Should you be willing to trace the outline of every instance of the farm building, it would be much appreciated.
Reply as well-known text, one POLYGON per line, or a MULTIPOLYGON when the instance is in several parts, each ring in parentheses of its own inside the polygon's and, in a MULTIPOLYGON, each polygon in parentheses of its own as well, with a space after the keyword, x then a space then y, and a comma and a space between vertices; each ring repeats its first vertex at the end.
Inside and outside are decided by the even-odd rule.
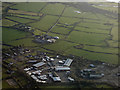
POLYGON ((38 61, 36 60, 29 60, 28 63, 36 63, 38 61))
POLYGON ((51 77, 54 82, 61 82, 61 80, 59 76, 58 76, 56 72, 52 72, 54 73, 49 73, 49 77, 51 77))
POLYGON ((36 64, 33 64, 33 66, 38 68, 39 67, 45 65, 45 63, 44 62, 40 62, 36 64))
POLYGON ((67 59, 64 64, 64 66, 70 66, 73 60, 71 59, 67 59))
POLYGON ((60 66, 62 67, 58 66, 60 67, 55 67, 55 71, 69 71, 71 69, 68 67, 64 67, 60 66))

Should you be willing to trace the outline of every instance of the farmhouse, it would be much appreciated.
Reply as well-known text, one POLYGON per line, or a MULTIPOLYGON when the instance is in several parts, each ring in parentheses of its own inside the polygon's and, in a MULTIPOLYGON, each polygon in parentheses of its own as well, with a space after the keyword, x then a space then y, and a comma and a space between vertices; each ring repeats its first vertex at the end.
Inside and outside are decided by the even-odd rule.
POLYGON ((33 66, 38 68, 39 67, 45 65, 47 63, 41 62, 40 62, 36 64, 33 64, 33 66))

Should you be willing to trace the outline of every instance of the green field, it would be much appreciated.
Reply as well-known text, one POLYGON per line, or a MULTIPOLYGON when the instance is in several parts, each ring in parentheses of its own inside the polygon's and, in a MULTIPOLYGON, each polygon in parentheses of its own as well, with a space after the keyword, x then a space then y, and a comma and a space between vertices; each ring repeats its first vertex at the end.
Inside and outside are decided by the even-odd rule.
POLYGON ((17 4, 11 7, 12 8, 25 11, 34 12, 39 12, 41 8, 42 9, 44 6, 45 5, 47 4, 43 2, 44 3, 31 2, 26 3, 28 2, 25 3, 23 2, 19 3, 17 3, 17 4))
POLYGON ((70 29, 62 27, 56 26, 50 31, 57 33, 64 34, 69 34, 67 33, 71 30, 70 29))
POLYGON ((62 4, 57 3, 53 4, 48 4, 41 12, 45 14, 58 15, 60 15, 62 12, 64 8, 64 5, 62 4))
POLYGON ((78 43, 85 44, 93 45, 97 45, 101 46, 99 45, 105 46, 105 44, 104 40, 107 38, 109 38, 109 36, 102 34, 98 35, 100 34, 94 34, 82 32, 73 31, 70 35, 69 34, 68 40, 71 41, 78 43))
POLYGON ((110 29, 112 27, 110 25, 106 25, 93 23, 79 23, 78 26, 82 26, 94 29, 100 29, 98 28, 103 29, 110 29))
POLYGON ((2 26, 12 26, 18 23, 11 21, 7 19, 3 19, 2 22, 2 26))
POLYGON ((10 16, 11 17, 5 17, 7 18, 21 23, 27 23, 33 21, 33 20, 22 18, 10 16))
POLYGON ((20 45, 29 46, 33 46, 33 47, 38 45, 31 40, 35 40, 32 38, 26 38, 24 39, 17 40, 15 41, 9 42, 6 44, 12 45, 16 45, 14 46, 20 45))
POLYGON ((61 53, 65 51, 63 50, 66 50, 70 48, 75 45, 77 44, 67 42, 65 41, 59 41, 54 44, 48 45, 43 46, 45 47, 45 48, 53 50, 59 53, 61 52, 61 53))
POLYGON ((41 17, 37 16, 27 15, 14 15, 16 16, 25 18, 32 19, 39 19, 41 17))
POLYGON ((116 55, 107 54, 99 53, 90 52, 78 49, 72 48, 68 50, 64 53, 67 54, 65 55, 70 54, 78 56, 83 56, 85 58, 92 60, 98 60, 104 62, 108 62, 112 64, 118 64, 118 56, 116 55))
POLYGON ((21 31, 15 30, 17 29, 6 28, 2 28, 2 41, 6 43, 8 42, 12 42, 10 41, 14 40, 25 37, 28 33, 26 33, 21 31))
POLYGON ((48 15, 44 17, 39 21, 34 23, 30 23, 29 25, 35 28, 36 28, 40 29, 44 31, 48 31, 49 28, 54 25, 56 21, 58 18, 59 17, 53 16, 48 15))
POLYGON ((84 16, 80 13, 75 12, 75 11, 79 11, 82 12, 80 10, 73 7, 66 7, 65 12, 64 10, 63 16, 67 16, 76 17, 82 17, 84 16))
POLYGON ((88 45, 84 46, 83 50, 84 49, 91 51, 99 52, 110 53, 118 54, 118 49, 116 48, 103 47, 90 46, 86 46, 88 45))
MULTIPOLYGON (((16 4, 12 6, 9 8, 15 9, 19 9, 17 10, 8 10, 8 15, 13 15, 11 16, 6 16, 3 20, 3 25, 8 27, 17 24, 22 23, 32 27, 34 30, 33 34, 36 35, 42 35, 47 34, 51 36, 57 36, 61 38, 55 42, 57 43, 54 43, 45 45, 41 45, 32 41, 34 38, 30 37, 32 36, 25 38, 21 39, 18 38, 25 37, 27 33, 15 30, 7 29, 7 31, 5 27, 5 31, 3 28, 3 41, 7 43, 7 44, 14 45, 24 44, 26 46, 30 46, 34 48, 37 45, 38 49, 46 52, 46 49, 42 49, 38 47, 41 46, 50 50, 47 50, 48 52, 51 50, 60 54, 68 55, 70 54, 78 56, 83 56, 88 59, 93 60, 98 60, 109 63, 116 64, 118 63, 118 55, 117 57, 118 51, 118 22, 117 15, 114 14, 116 14, 116 10, 112 7, 108 10, 108 8, 103 8, 100 6, 94 6, 93 4, 97 5, 101 4, 106 5, 103 3, 96 3, 92 2, 88 4, 92 5, 90 6, 89 5, 84 8, 82 8, 82 4, 76 3, 77 5, 70 3, 41 3, 35 3, 29 2, 31 3, 26 2, 28 3, 14 3, 16 4), (85 45, 82 49, 73 47, 81 44, 85 45), (90 11, 91 7, 92 7, 93 11, 90 11), (4 19, 6 18, 10 19, 10 20, 4 19), (108 11, 110 13, 105 13, 108 11), (40 18, 40 14, 42 14, 41 16, 40 18), (113 12, 110 11, 113 10, 113 12)), ((108 5, 117 5, 115 4, 109 3, 111 4, 105 3, 108 5)), ((9 48, 6 46, 4 46, 4 48, 9 48)))
POLYGON ((74 24, 76 22, 81 21, 81 19, 74 18, 62 17, 61 17, 59 21, 59 23, 68 24, 69 25, 70 24, 74 24))
POLYGON ((78 30, 82 32, 97 33, 105 34, 109 34, 109 30, 103 30, 95 28, 94 29, 92 28, 88 28, 77 26, 73 29, 78 30))

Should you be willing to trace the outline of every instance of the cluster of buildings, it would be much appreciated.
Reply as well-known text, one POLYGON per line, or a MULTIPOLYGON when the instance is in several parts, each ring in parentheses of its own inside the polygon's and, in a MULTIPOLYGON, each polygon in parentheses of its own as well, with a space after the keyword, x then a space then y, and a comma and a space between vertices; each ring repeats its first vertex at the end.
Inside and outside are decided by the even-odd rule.
POLYGON ((31 28, 33 27, 27 26, 25 24, 21 24, 17 26, 16 27, 16 28, 22 31, 23 31, 27 32, 25 31, 29 32, 33 32, 35 31, 31 28))
MULTIPOLYGON (((42 60, 38 62, 37 60, 30 60, 27 62, 32 63, 33 63, 31 67, 24 68, 24 71, 33 79, 37 82, 44 83, 49 83, 49 79, 50 79, 55 82, 62 82, 62 78, 61 80, 62 77, 59 75, 58 74, 59 72, 66 73, 66 74, 70 73, 70 65, 71 65, 73 61, 72 59, 62 60, 60 60, 64 62, 61 64, 57 58, 56 60, 57 56, 56 58, 52 58, 46 55, 45 55, 40 59, 42 60), (56 62, 57 62, 57 64, 53 63, 56 62)), ((70 81, 74 81, 75 80, 71 77, 69 76, 66 78, 70 81)))
POLYGON ((102 73, 97 73, 93 68, 95 68, 95 65, 92 64, 88 65, 92 68, 91 69, 85 69, 81 70, 81 75, 80 73, 81 77, 89 79, 98 79, 104 77, 104 74, 102 73))
POLYGON ((38 43, 55 43, 58 38, 59 40, 59 37, 57 36, 54 37, 46 35, 39 36, 41 35, 37 35, 36 34, 35 39, 34 41, 38 43))

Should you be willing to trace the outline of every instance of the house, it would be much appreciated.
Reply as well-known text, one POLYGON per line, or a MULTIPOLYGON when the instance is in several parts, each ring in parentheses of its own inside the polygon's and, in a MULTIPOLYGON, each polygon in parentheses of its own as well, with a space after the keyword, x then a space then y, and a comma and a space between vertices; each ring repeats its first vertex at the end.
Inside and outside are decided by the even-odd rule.
POLYGON ((56 42, 56 40, 54 39, 48 39, 47 42, 52 43, 56 42))
POLYGON ((64 64, 64 66, 70 66, 73 60, 71 59, 67 59, 64 64))
POLYGON ((93 64, 88 65, 93 68, 95 68, 95 65, 93 64))
POLYGON ((59 37, 55 36, 57 37, 52 37, 55 39, 59 39, 59 37))
POLYGON ((58 61, 59 64, 63 64, 65 62, 61 61, 58 61))
POLYGON ((47 63, 41 62, 40 62, 36 64, 33 64, 33 66, 38 68, 39 67, 45 65, 47 63))
POLYGON ((69 67, 57 66, 56 68, 55 66, 55 71, 69 71, 71 69, 69 67))

